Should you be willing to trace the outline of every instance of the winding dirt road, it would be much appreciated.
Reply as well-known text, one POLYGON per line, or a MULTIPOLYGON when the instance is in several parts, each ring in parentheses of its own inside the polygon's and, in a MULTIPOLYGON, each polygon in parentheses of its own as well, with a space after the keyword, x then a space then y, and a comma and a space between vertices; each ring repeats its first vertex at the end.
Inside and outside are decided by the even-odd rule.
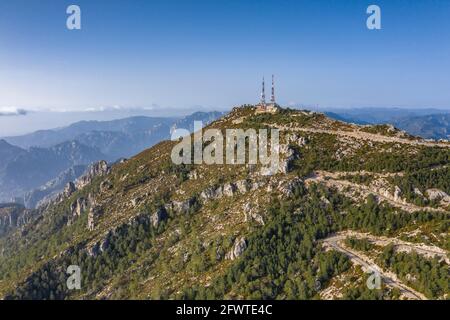
POLYGON ((342 243, 346 236, 345 234, 337 234, 323 240, 323 245, 327 250, 332 249, 343 253, 348 256, 351 261, 355 264, 360 265, 365 272, 375 272, 379 274, 383 283, 391 287, 399 289, 402 294, 409 299, 420 300, 427 300, 427 298, 421 293, 407 286, 400 281, 395 274, 389 271, 385 271, 373 262, 373 260, 362 253, 349 248, 342 243))
POLYGON ((370 194, 372 194, 376 196, 380 202, 385 201, 391 205, 407 212, 425 211, 434 212, 448 212, 443 209, 428 207, 423 207, 403 201, 397 200, 392 196, 380 192, 378 189, 371 185, 369 186, 352 182, 347 180, 340 180, 339 177, 349 173, 341 172, 343 173, 334 173, 323 171, 317 171, 304 181, 307 185, 315 182, 324 184, 329 187, 334 187, 339 191, 347 195, 351 198, 355 198, 354 191, 358 191, 358 193, 366 197, 370 194), (353 190, 351 192, 347 190, 353 190))
MULTIPOLYGON (((306 132, 317 133, 322 133, 335 135, 345 137, 362 140, 385 143, 398 143, 411 145, 416 146, 424 146, 433 147, 450 148, 450 143, 440 142, 436 142, 421 140, 411 140, 403 138, 386 136, 377 134, 370 133, 362 131, 343 131, 323 129, 310 128, 304 127, 299 127, 279 126, 275 125, 275 127, 281 130, 286 130, 306 132)), ((267 123, 265 125, 274 127, 274 124, 267 123)))

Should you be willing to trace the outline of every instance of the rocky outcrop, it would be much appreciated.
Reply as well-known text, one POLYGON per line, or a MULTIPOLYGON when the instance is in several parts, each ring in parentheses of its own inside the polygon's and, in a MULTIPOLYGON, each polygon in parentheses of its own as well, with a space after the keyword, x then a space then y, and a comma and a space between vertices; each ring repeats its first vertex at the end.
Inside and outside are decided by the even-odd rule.
POLYGON ((86 197, 88 198, 82 197, 80 197, 75 200, 70 206, 70 216, 67 224, 70 225, 79 217, 90 207, 95 206, 95 200, 91 192, 90 194, 86 197))
POLYGON ((320 205, 322 208, 326 208, 330 206, 331 204, 331 203, 325 196, 321 196, 320 201, 320 205))
MULTIPOLYGON (((92 243, 86 247, 87 253, 91 256, 96 256, 109 249, 114 236, 120 235, 122 232, 126 232, 128 227, 136 227, 140 225, 148 225, 150 224, 154 227, 156 227, 163 221, 168 217, 167 213, 164 208, 157 209, 157 211, 150 215, 148 212, 143 212, 136 215, 130 218, 127 223, 117 226, 109 231, 99 240, 94 243, 92 243)), ((91 231, 95 229, 99 217, 103 214, 103 210, 99 207, 95 207, 90 210, 88 217, 88 227, 91 231)))
POLYGON ((422 197, 424 197, 423 193, 416 187, 415 189, 414 187, 414 193, 419 196, 422 197))
POLYGON ((373 191, 392 201, 397 202, 395 203, 407 204, 407 203, 406 199, 402 198, 402 194, 403 194, 402 190, 397 186, 394 186, 394 190, 390 187, 390 183, 384 178, 379 178, 370 183, 370 187, 373 191))
POLYGON ((280 160, 279 168, 279 172, 284 173, 284 174, 288 173, 292 170, 294 161, 295 161, 299 156, 297 151, 291 147, 287 145, 282 145, 280 148, 280 152, 283 156, 283 160, 280 160))
POLYGON ((88 200, 83 197, 80 197, 82 198, 78 198, 74 203, 73 202, 70 208, 71 212, 71 215, 74 217, 78 217, 88 208, 89 204, 88 200))
POLYGON ((136 207, 141 203, 142 199, 141 197, 135 197, 137 198, 133 198, 130 203, 132 204, 130 205, 134 208, 136 207))
MULTIPOLYGON (((49 194, 45 196, 35 204, 36 207, 44 210, 54 203, 59 203, 73 195, 76 191, 80 190, 93 181, 95 177, 107 175, 110 171, 110 167, 108 165, 106 161, 100 161, 89 166, 81 176, 73 182, 69 181, 65 186, 63 191, 55 192, 49 194)), ((100 190, 103 192, 112 188, 112 184, 108 180, 104 180, 100 186, 100 190)), ((30 205, 32 204, 30 199, 29 201, 30 205)))
POLYGON ((295 144, 301 147, 305 145, 306 145, 307 141, 305 137, 303 137, 296 133, 292 133, 287 135, 287 143, 290 144, 295 144))
POLYGON ((432 189, 428 189, 426 190, 426 194, 430 200, 438 200, 449 197, 449 195, 445 192, 439 189, 433 188, 432 189))
POLYGON ((189 213, 192 207, 194 206, 195 202, 195 198, 191 198, 186 200, 180 201, 173 201, 165 205, 164 208, 166 210, 174 213, 175 214, 185 214, 189 213))
POLYGON ((202 191, 200 195, 200 200, 205 201, 219 199, 225 196, 230 197, 235 196, 238 192, 241 194, 245 194, 248 192, 256 190, 264 184, 260 182, 253 182, 250 180, 240 180, 233 183, 228 183, 219 186, 209 187, 202 191))
POLYGON ((303 184, 303 181, 299 178, 297 177, 293 179, 288 181, 283 181, 279 182, 277 189, 282 195, 286 197, 290 197, 293 196, 295 189, 299 187, 299 186, 303 184))
POLYGON ((210 187, 204 190, 200 195, 201 199, 205 201, 213 199, 217 199, 221 198, 224 196, 232 197, 235 194, 237 190, 237 186, 233 183, 229 183, 216 187, 210 187))
POLYGON ((110 167, 108 166, 107 162, 102 160, 102 161, 97 162, 89 166, 83 175, 77 179, 75 183, 77 191, 83 188, 94 180, 95 177, 107 175, 110 171, 110 167))
POLYGON ((98 218, 103 214, 103 210, 101 207, 97 206, 92 206, 88 214, 88 218, 87 227, 89 231, 93 231, 95 228, 98 221, 98 218))
POLYGON ((23 206, 18 204, 0 204, 0 235, 11 230, 21 227, 30 222, 37 213, 37 211, 27 209, 23 206))
POLYGON ((260 214, 256 213, 254 209, 250 204, 251 203, 247 203, 243 205, 244 218, 244 222, 254 221, 261 225, 263 225, 265 224, 263 218, 260 214))
POLYGON ((394 192, 393 197, 394 201, 401 202, 402 200, 401 196, 402 194, 402 190, 397 186, 394 187, 394 192))
POLYGON ((93 257, 97 256, 100 252, 100 245, 98 242, 87 248, 87 252, 89 256, 93 257))
POLYGON ((74 166, 60 173, 56 178, 29 192, 24 195, 24 203, 27 208, 36 208, 45 206, 55 201, 59 201, 72 195, 77 190, 73 182, 76 179, 86 170, 86 166, 82 165, 74 166))
POLYGON ((244 194, 251 190, 251 188, 252 186, 250 181, 248 180, 239 180, 238 182, 237 180, 235 184, 237 189, 240 193, 244 194))
POLYGON ((433 201, 433 200, 440 201, 441 205, 446 206, 450 206, 450 196, 445 192, 439 189, 433 188, 429 189, 427 189, 426 192, 425 192, 429 199, 433 201))
POLYGON ((188 173, 188 178, 191 180, 196 180, 204 177, 196 171, 198 170, 193 170, 188 173))
POLYGON ((246 237, 240 237, 236 239, 230 252, 227 253, 226 258, 231 260, 235 260, 236 258, 240 257, 247 248, 247 242, 245 238, 246 237))
POLYGON ((106 181, 102 181, 100 185, 100 192, 102 192, 102 193, 112 189, 113 187, 112 183, 108 180, 104 180, 106 181))
POLYGON ((68 183, 67 184, 64 189, 63 194, 66 198, 70 197, 76 190, 76 186, 75 185, 72 181, 68 183))
POLYGON ((224 196, 231 197, 236 193, 237 187, 232 183, 228 183, 223 186, 223 192, 224 196))
POLYGON ((101 252, 103 252, 107 250, 109 248, 110 244, 110 239, 112 235, 112 234, 111 230, 106 237, 101 241, 100 242, 99 247, 101 252))
POLYGON ((163 208, 161 208, 159 209, 151 215, 150 220, 152 226, 156 228, 161 222, 167 218, 167 213, 165 209, 163 208))

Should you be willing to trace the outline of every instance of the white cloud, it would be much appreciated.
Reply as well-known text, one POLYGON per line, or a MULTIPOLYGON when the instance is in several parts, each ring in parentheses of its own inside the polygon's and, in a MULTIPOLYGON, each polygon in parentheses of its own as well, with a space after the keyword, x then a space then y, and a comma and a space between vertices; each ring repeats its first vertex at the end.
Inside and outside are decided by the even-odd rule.
POLYGON ((70 113, 77 112, 75 113, 86 112, 97 112, 120 111, 149 111, 156 110, 160 108, 158 104, 153 104, 148 107, 133 107, 116 105, 110 106, 100 106, 80 108, 40 108, 36 111, 48 112, 63 113, 70 113))
POLYGON ((0 107, 0 116, 14 116, 25 115, 27 114, 27 110, 21 108, 11 107, 0 107))

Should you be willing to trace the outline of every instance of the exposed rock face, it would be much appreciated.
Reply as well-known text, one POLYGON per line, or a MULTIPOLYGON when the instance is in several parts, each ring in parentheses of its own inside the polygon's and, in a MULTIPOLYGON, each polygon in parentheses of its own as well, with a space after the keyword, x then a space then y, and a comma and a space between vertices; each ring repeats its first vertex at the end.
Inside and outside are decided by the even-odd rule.
POLYGON ((200 195, 201 199, 205 201, 212 200, 210 199, 215 199, 219 198, 223 196, 223 186, 217 188, 211 187, 210 187, 204 190, 200 195))
POLYGON ((110 169, 107 163, 107 162, 102 160, 89 166, 85 173, 80 177, 76 180, 75 184, 77 190, 84 188, 87 185, 92 182, 95 177, 99 176, 103 176, 109 173, 110 169))
POLYGON ((63 193, 65 197, 70 197, 76 190, 75 184, 71 181, 65 187, 63 193))
POLYGON ((324 196, 323 195, 320 199, 321 201, 320 205, 324 208, 328 207, 331 204, 329 200, 324 196))
POLYGON ((307 141, 306 138, 299 135, 295 133, 291 134, 288 134, 287 137, 287 142, 288 144, 291 143, 295 144, 301 147, 302 146, 306 145, 307 141))
POLYGON ((131 205, 133 208, 137 206, 138 206, 142 199, 139 197, 135 198, 131 200, 131 205))
POLYGON ((27 208, 36 208, 49 205, 52 201, 61 201, 64 197, 68 197, 76 191, 75 185, 71 182, 78 178, 86 169, 86 166, 82 165, 77 165, 79 166, 74 166, 66 170, 59 174, 56 178, 33 190, 29 192, 24 195, 24 203, 27 208))
POLYGON ((284 160, 280 160, 279 169, 280 172, 285 174, 291 171, 292 169, 294 160, 298 158, 298 154, 295 149, 291 148, 291 147, 286 145, 282 145, 280 149, 280 151, 284 156, 284 160))
POLYGON ((247 248, 247 242, 245 238, 246 237, 240 237, 236 239, 231 250, 226 256, 227 259, 234 260, 243 254, 243 253, 247 248))
POLYGON ((230 197, 234 195, 237 189, 235 185, 230 183, 223 185, 223 194, 226 196, 230 197))
POLYGON ((405 204, 407 203, 406 199, 402 199, 402 191, 398 186, 394 186, 394 190, 392 193, 392 189, 389 186, 389 182, 384 178, 380 178, 373 181, 370 186, 376 192, 380 194, 386 198, 391 200, 397 202, 405 204))
POLYGON ((199 173, 195 170, 191 171, 188 174, 188 178, 191 180, 196 180, 203 177, 201 176, 203 175, 197 174, 199 173))
POLYGON ((427 193, 426 194, 430 200, 440 200, 441 205, 446 206, 450 206, 450 196, 445 192, 439 189, 433 188, 431 189, 427 189, 425 193, 427 193))
POLYGON ((261 225, 265 225, 265 224, 264 220, 262 216, 256 213, 252 212, 245 212, 244 215, 245 213, 244 221, 247 222, 251 220, 253 220, 259 224, 261 225))
POLYGON ((107 250, 109 248, 110 242, 110 238, 112 234, 111 230, 106 237, 101 241, 99 246, 101 251, 103 252, 107 250))
POLYGON ((164 209, 174 212, 176 214, 187 214, 193 206, 195 202, 195 199, 191 198, 183 201, 174 201, 169 203, 165 205, 164 209))
POLYGON ((100 252, 100 245, 99 243, 95 243, 94 245, 88 248, 87 247, 87 252, 89 256, 93 256, 93 257, 97 256, 100 252))
POLYGON ((426 192, 427 195, 430 200, 442 199, 445 198, 449 197, 447 193, 439 189, 434 188, 432 189, 427 189, 426 192))
POLYGON ((22 226, 30 222, 36 213, 36 210, 27 210, 24 206, 17 204, 0 204, 0 235, 8 231, 22 226))
POLYGON ((163 208, 161 208, 151 215, 150 221, 153 227, 157 227, 161 222, 167 218, 167 213, 165 209, 163 208))
POLYGON ((103 192, 108 191, 106 190, 111 190, 113 187, 112 183, 108 180, 103 181, 100 185, 100 191, 103 192))
MULTIPOLYGON (((63 191, 58 193, 56 192, 51 193, 44 197, 39 201, 35 205, 36 207, 44 209, 54 203, 58 203, 69 197, 74 193, 79 190, 83 188, 87 185, 92 182, 95 177, 100 176, 106 175, 110 172, 110 168, 106 161, 101 161, 91 165, 85 170, 84 174, 79 177, 75 182, 68 182, 65 187, 63 191)), ((100 186, 101 190, 108 190, 113 187, 108 181, 104 181, 100 186)), ((30 205, 32 204, 30 199, 30 205)))
POLYGON ((416 188, 414 188, 414 192, 415 194, 420 196, 423 197, 424 196, 422 192, 421 193, 420 189, 416 188))
POLYGON ((78 217, 87 209, 89 205, 88 200, 82 197, 80 198, 78 198, 71 206, 71 213, 73 217, 78 217))
POLYGON ((101 216, 103 212, 102 208, 97 206, 92 206, 88 214, 88 222, 87 226, 89 231, 93 231, 94 230, 99 217, 101 216))
POLYGON ((252 220, 254 220, 255 221, 261 225, 265 225, 265 223, 262 216, 255 211, 256 208, 252 208, 251 204, 249 203, 245 203, 243 206, 244 218, 244 222, 248 222, 252 220))
POLYGON ((397 186, 395 186, 394 189, 394 193, 393 198, 394 196, 394 201, 402 201, 401 197, 402 193, 402 190, 397 186))
POLYGON ((236 182, 236 187, 239 192, 243 194, 249 191, 250 191, 251 187, 251 183, 247 180, 240 180, 236 182))
POLYGON ((286 182, 281 181, 277 189, 283 196, 288 197, 293 196, 295 189, 300 186, 303 182, 299 177, 295 178, 286 182))
POLYGON ((240 180, 234 183, 228 183, 220 186, 207 188, 200 193, 200 198, 204 201, 215 199, 219 199, 225 196, 230 197, 235 196, 237 192, 244 194, 250 191, 255 190, 261 187, 262 183, 256 182, 252 182, 249 180, 240 180))

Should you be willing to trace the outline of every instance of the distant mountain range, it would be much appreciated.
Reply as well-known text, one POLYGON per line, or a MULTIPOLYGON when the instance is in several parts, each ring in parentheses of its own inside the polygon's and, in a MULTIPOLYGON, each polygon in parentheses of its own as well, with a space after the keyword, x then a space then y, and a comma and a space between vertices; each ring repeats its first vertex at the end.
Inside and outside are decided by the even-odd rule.
POLYGON ((394 108, 390 109, 384 108, 370 108, 366 109, 335 109, 323 112, 328 116, 334 119, 342 121, 361 125, 374 124, 390 124, 413 135, 428 139, 450 139, 450 112, 436 109, 408 109, 394 108))
POLYGON ((160 117, 147 117, 141 116, 109 121, 83 121, 75 123, 67 127, 50 130, 43 130, 21 136, 3 138, 10 144, 23 148, 28 148, 34 146, 46 148, 69 140, 76 140, 82 144, 93 148, 97 148, 106 156, 106 160, 113 161, 121 157, 129 157, 134 155, 145 149, 150 147, 162 140, 170 138, 170 134, 173 127, 183 128, 192 130, 194 121, 201 121, 206 125, 224 114, 220 112, 196 112, 191 115, 181 118, 170 117, 166 118, 160 117))
POLYGON ((33 207, 42 199, 51 194, 61 190, 67 182, 76 179, 90 163, 100 160, 105 160, 113 162, 121 158, 128 158, 150 147, 163 140, 170 139, 171 131, 175 128, 184 128, 192 131, 194 121, 202 121, 205 126, 224 114, 219 112, 198 112, 182 118, 142 117, 133 117, 110 121, 81 121, 66 127, 50 130, 43 130, 21 136, 7 137, 0 141, 0 201, 3 202, 18 198, 29 207, 33 207))
POLYGON ((11 145, 4 140, 0 140, 0 154, 5 155, 1 163, 0 170, 0 198, 3 202, 15 198, 22 197, 25 193, 46 183, 57 176, 63 171, 75 165, 85 165, 105 158, 105 155, 97 149, 84 145, 77 141, 68 141, 48 148, 32 147, 27 150, 11 145))
POLYGON ((450 113, 445 114, 439 114, 422 116, 406 118, 394 122, 394 125, 399 128, 406 131, 410 134, 420 136, 424 138, 439 139, 450 139, 450 113))

